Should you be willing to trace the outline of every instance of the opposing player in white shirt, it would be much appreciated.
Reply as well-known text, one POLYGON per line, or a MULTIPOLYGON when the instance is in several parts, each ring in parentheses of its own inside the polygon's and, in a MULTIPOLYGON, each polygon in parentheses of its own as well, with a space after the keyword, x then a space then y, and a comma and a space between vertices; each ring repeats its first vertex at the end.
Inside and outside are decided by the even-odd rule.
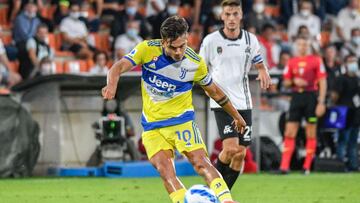
POLYGON ((261 89, 268 89, 271 80, 267 69, 263 62, 263 59, 260 53, 260 46, 256 36, 240 28, 240 22, 242 18, 242 14, 241 3, 237 0, 224 0, 221 5, 223 10, 221 14, 221 18, 224 23, 224 28, 210 34, 204 38, 200 51, 200 54, 204 59, 214 80, 218 85, 230 99, 244 119, 247 125, 243 134, 239 134, 233 127, 231 118, 211 99, 210 105, 215 114, 220 136, 222 140, 223 149, 219 155, 216 167, 222 175, 228 186, 231 189, 242 169, 243 165, 243 161, 246 154, 246 147, 250 145, 251 141, 251 115, 252 103, 249 88, 249 84, 248 73, 253 65, 258 69, 259 74, 257 80, 260 80, 261 89))

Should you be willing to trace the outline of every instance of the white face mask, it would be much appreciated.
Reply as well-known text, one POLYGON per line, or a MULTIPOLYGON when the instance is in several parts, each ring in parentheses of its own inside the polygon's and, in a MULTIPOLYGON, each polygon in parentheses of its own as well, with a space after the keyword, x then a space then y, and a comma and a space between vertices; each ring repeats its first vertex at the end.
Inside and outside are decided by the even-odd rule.
POLYGON ((127 7, 126 9, 126 13, 131 16, 134 16, 135 15, 137 11, 137 7, 127 7))
POLYGON ((167 11, 169 15, 174 15, 178 13, 178 7, 176 6, 168 6, 167 11))
POLYGON ((212 8, 212 11, 215 16, 218 17, 221 15, 222 11, 222 7, 220 6, 216 6, 212 8))
POLYGON ((311 11, 306 9, 302 10, 301 9, 300 13, 302 16, 307 17, 311 15, 311 11))
POLYGON ((33 18, 36 17, 37 14, 35 12, 31 12, 25 11, 25 15, 29 17, 29 18, 33 18))
POLYGON ((134 28, 130 28, 127 30, 127 34, 130 38, 135 39, 138 35, 138 30, 134 28))
POLYGON ((42 65, 41 68, 41 75, 48 75, 52 74, 52 64, 50 63, 46 63, 42 65))
POLYGON ((358 69, 358 64, 356 62, 352 62, 352 63, 347 64, 347 71, 350 73, 357 73, 358 69))
POLYGON ((80 12, 70 12, 69 16, 74 19, 78 19, 80 16, 80 12))
POLYGON ((265 4, 263 3, 255 3, 253 6, 253 10, 258 14, 264 13, 263 12, 265 9, 265 4))
POLYGON ((360 46, 360 36, 357 36, 352 38, 352 42, 358 46, 360 46))

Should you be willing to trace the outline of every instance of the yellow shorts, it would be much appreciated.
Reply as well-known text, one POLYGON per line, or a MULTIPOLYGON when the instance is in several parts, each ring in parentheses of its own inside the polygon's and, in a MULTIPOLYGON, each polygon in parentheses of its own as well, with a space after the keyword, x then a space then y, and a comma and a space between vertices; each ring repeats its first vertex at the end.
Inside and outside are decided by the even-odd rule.
POLYGON ((194 121, 190 121, 185 123, 173 126, 166 127, 152 130, 143 132, 142 135, 142 140, 146 150, 149 159, 158 152, 162 150, 172 150, 174 156, 176 148, 180 153, 186 152, 190 152, 199 149, 204 149, 207 153, 206 147, 202 139, 200 131, 197 125, 194 121))

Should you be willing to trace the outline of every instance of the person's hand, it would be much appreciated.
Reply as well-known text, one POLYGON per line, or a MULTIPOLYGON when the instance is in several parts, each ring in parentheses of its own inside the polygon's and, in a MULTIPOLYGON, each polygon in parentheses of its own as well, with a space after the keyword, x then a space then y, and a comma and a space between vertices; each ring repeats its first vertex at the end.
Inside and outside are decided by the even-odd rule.
POLYGON ((308 85, 307 81, 301 78, 296 77, 296 78, 293 79, 294 85, 298 87, 304 87, 308 85))
POLYGON ((112 99, 114 98, 116 93, 116 89, 117 87, 112 85, 109 85, 105 86, 102 90, 102 95, 104 99, 112 99))
POLYGON ((315 114, 318 118, 319 117, 323 116, 326 110, 326 108, 325 104, 321 102, 322 103, 318 103, 316 107, 315 114))
POLYGON ((232 124, 234 127, 234 128, 236 131, 241 133, 242 134, 243 134, 246 126, 246 123, 244 119, 240 116, 239 118, 235 118, 232 123, 232 124))
POLYGON ((263 89, 268 89, 271 84, 271 78, 267 70, 265 69, 259 69, 259 73, 257 78, 255 79, 260 81, 260 87, 263 89))

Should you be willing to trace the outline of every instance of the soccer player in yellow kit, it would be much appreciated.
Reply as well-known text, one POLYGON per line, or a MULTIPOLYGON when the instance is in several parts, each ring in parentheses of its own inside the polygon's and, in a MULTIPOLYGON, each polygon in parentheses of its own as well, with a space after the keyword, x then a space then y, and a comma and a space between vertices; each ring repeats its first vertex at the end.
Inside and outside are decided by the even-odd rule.
POLYGON ((203 59, 187 46, 188 25, 183 17, 173 16, 165 20, 161 26, 161 33, 162 39, 156 40, 146 40, 140 43, 128 54, 112 66, 107 77, 107 85, 102 90, 103 98, 112 99, 115 95, 120 75, 136 65, 142 65, 142 78, 141 85, 143 101, 142 125, 144 129, 142 136, 143 141, 149 160, 158 171, 173 203, 183 203, 186 190, 184 186, 176 176, 173 161, 175 149, 186 156, 194 167, 197 173, 203 177, 210 188, 214 191, 221 203, 234 203, 233 199, 227 186, 222 177, 209 160, 206 148, 195 120, 194 108, 192 104, 192 88, 195 82, 202 87, 208 96, 214 99, 234 119, 233 124, 238 131, 244 131, 246 123, 220 88, 213 82, 203 59))

